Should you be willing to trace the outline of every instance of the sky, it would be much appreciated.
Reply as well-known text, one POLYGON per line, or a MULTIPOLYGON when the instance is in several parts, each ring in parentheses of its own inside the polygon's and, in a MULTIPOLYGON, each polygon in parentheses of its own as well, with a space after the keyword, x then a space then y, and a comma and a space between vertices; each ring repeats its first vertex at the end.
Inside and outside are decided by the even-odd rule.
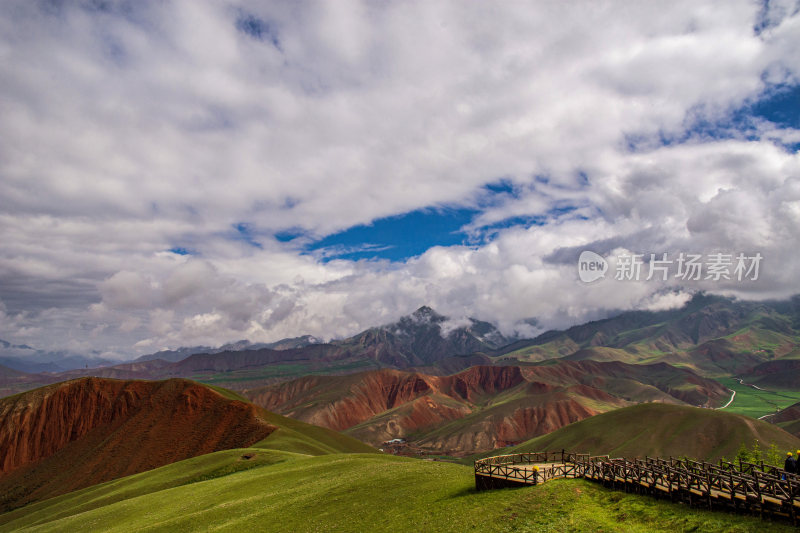
POLYGON ((796 1, 577 2, 351 1, 82 1, 8 0, 0 10, 0 339, 43 349, 91 353, 118 359, 178 346, 217 345, 240 339, 265 342, 306 334, 326 339, 345 337, 427 306, 453 318, 469 316, 496 323, 506 334, 530 336, 630 309, 664 309, 682 305, 696 290, 754 300, 789 297, 799 291, 800 237, 800 4, 796 1), (583 282, 578 260, 584 250, 594 252, 607 264, 603 277, 583 282), (704 269, 698 279, 681 275, 682 260, 693 254, 704 269))

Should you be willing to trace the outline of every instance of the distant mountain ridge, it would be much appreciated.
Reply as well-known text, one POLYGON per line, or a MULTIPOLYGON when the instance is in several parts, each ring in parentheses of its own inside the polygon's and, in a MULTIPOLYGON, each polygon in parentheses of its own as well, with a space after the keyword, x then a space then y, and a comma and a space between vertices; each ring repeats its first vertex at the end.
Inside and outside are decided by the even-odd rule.
POLYGON ((271 350, 284 350, 300 348, 313 344, 321 343, 322 341, 310 335, 305 335, 300 337, 282 339, 278 341, 270 343, 253 343, 247 340, 242 340, 215 348, 205 346, 183 347, 173 350, 164 350, 157 352, 140 356, 132 361, 133 363, 160 359, 169 362, 178 362, 192 355, 205 353, 210 354, 250 350, 270 349, 271 350))
POLYGON ((786 355, 800 346, 800 295, 785 301, 752 302, 698 293, 681 308, 663 311, 630 311, 605 319, 574 326, 565 330, 549 331, 533 339, 522 340, 492 353, 493 356, 532 362, 565 357, 573 359, 618 360, 629 362, 648 362, 659 361, 690 366, 702 372, 717 373, 733 373, 746 372, 757 365, 786 355))
POLYGON ((401 317, 397 322, 369 329, 348 339, 333 342, 332 344, 352 349, 361 349, 371 354, 376 361, 398 368, 406 368, 414 366, 431 364, 449 357, 465 355, 482 352, 490 352, 509 344, 514 340, 506 337, 490 323, 471 318, 466 319, 467 325, 449 328, 450 319, 438 313, 428 306, 422 306, 410 315, 401 317))
POLYGON ((25 373, 59 372, 76 368, 94 367, 103 365, 114 364, 111 360, 96 355, 92 356, 87 356, 64 350, 54 351, 47 351, 34 348, 26 344, 16 345, 4 340, 0 339, 0 365, 25 373))
MULTIPOLYGON (((703 375, 745 376, 757 369, 759 373, 775 370, 773 377, 763 376, 755 379, 793 381, 782 370, 796 371, 787 360, 800 358, 800 297, 778 302, 750 302, 699 293, 682 307, 664 311, 632 311, 558 331, 549 331, 533 339, 509 339, 489 323, 472 318, 450 319, 426 305, 392 323, 367 329, 349 338, 324 343, 308 335, 262 345, 241 341, 212 349, 205 347, 185 348, 143 356, 132 362, 87 369, 82 367, 51 374, 30 373, 25 376, 0 375, 0 394, 7 394, 59 380, 89 375, 127 379, 161 379, 169 377, 192 377, 239 390, 250 389, 310 374, 343 374, 386 368, 406 370, 411 369, 430 375, 450 375, 476 365, 525 365, 560 359, 575 361, 617 361, 633 364, 665 363, 689 368, 703 375)), ((0 361, 0 365, 19 370, 0 361)))

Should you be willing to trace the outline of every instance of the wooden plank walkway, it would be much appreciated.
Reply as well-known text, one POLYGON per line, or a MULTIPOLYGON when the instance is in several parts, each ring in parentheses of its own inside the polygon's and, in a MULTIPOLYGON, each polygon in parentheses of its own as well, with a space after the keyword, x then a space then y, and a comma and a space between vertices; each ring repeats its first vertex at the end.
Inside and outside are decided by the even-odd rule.
POLYGON ((674 502, 683 502, 693 506, 702 506, 711 509, 726 509, 759 514, 762 518, 777 516, 787 518, 796 526, 800 515, 800 476, 762 464, 721 462, 717 464, 674 458, 657 458, 631 459, 573 453, 562 450, 558 452, 536 452, 496 456, 475 461, 475 480, 477 489, 482 490, 512 486, 534 485, 558 478, 585 478, 615 489, 667 498, 674 502))

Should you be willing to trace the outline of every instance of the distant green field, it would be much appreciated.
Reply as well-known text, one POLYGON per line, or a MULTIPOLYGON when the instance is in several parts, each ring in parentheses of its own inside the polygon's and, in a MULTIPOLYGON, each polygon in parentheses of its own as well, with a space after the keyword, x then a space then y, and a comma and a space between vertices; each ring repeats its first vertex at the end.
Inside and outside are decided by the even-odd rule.
POLYGON ((267 382, 277 380, 287 380, 309 375, 324 375, 371 370, 380 368, 379 364, 366 360, 338 364, 334 363, 320 367, 307 363, 278 363, 254 369, 238 370, 227 372, 208 373, 204 372, 194 374, 189 378, 200 382, 240 390, 251 387, 262 386, 267 382))
POLYGON ((536 487, 475 492, 472 467, 379 455, 330 455, 315 457, 256 449, 217 452, 90 488, 0 515, 0 531, 101 531, 189 531, 193 530, 295 532, 318 531, 356 532, 463 531, 499 532, 518 531, 545 532, 603 531, 607 532, 698 531, 708 532, 795 531, 790 526, 763 522, 756 518, 699 510, 646 497, 615 492, 583 480, 558 480, 536 487))
POLYGON ((759 418, 765 415, 774 413, 778 410, 786 408, 795 403, 800 402, 800 392, 788 390, 777 390, 771 389, 763 391, 749 386, 740 384, 738 380, 729 377, 716 379, 723 385, 736 392, 735 400, 724 410, 731 412, 741 414, 755 418, 759 418))

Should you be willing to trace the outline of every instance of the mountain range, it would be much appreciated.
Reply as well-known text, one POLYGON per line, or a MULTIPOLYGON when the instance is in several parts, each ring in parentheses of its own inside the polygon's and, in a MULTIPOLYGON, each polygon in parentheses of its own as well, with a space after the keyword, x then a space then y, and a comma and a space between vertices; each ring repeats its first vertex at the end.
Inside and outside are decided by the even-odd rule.
MULTIPOLYGON (((690 368, 704 375, 729 375, 749 372, 762 363, 773 363, 758 372, 786 370, 792 365, 786 362, 800 357, 800 296, 782 302, 749 302, 698 293, 682 308, 665 311, 635 311, 557 331, 548 331, 533 339, 517 339, 506 337, 491 324, 474 319, 452 320, 425 306, 391 324, 370 328, 349 338, 323 343, 309 335, 270 344, 253 344, 243 341, 212 349, 204 347, 186 348, 149 354, 131 362, 95 368, 79 368, 53 373, 65 378, 87 375, 140 378, 193 376, 238 389, 251 388, 309 374, 341 374, 381 368, 414 369, 430 374, 447 375, 480 364, 530 364, 552 359, 618 361, 636 364, 661 362, 690 368)), ((0 365, 27 373, 31 371, 0 361, 0 365)))
POLYGON ((549 331, 533 339, 509 339, 489 323, 474 319, 452 320, 425 306, 393 323, 371 328, 348 338, 324 343, 307 336, 286 340, 267 346, 242 341, 214 349, 188 348, 146 356, 129 363, 35 374, 0 367, 0 394, 12 394, 46 384, 88 376, 129 380, 186 378, 238 390, 263 407, 308 422, 348 433, 373 445, 398 437, 422 451, 459 455, 520 442, 594 415, 646 401, 720 408, 734 398, 723 382, 732 377, 746 378, 748 384, 780 393, 780 402, 768 404, 780 409, 800 400, 800 297, 780 302, 748 302, 698 293, 681 308, 664 311, 635 311, 557 331, 549 331))
POLYGON ((707 374, 723 375, 748 371, 763 362, 795 355, 800 341, 800 295, 785 301, 757 302, 743 301, 698 293, 681 308, 663 311, 638 311, 626 312, 610 318, 575 326, 563 331, 551 331, 529 340, 522 340, 495 354, 521 361, 538 361, 555 358, 606 360, 617 360, 635 363, 644 362, 663 362, 688 366, 707 374))
MULTIPOLYGON (((479 362, 491 364, 484 352, 491 352, 514 340, 504 337, 492 324, 474 319, 466 319, 466 324, 450 327, 451 321, 428 307, 424 306, 394 323, 368 329, 350 338, 323 343, 309 335, 266 344, 253 344, 248 341, 241 341, 216 348, 190 347, 144 355, 130 362, 87 368, 83 366, 73 369, 13 377, 0 371, 0 394, 18 392, 35 386, 83 376, 90 376, 124 379, 157 379, 173 377, 192 377, 236 389, 266 384, 302 375, 315 373, 338 374, 370 369, 423 367, 435 373, 461 370, 479 362)), ((12 370, 22 371, 18 365, 5 365, 12 370)))
MULTIPOLYGON (((637 495, 624 495, 580 479, 554 482, 518 490, 475 492, 472 465, 405 458, 383 453, 341 433, 277 415, 252 404, 234 392, 182 379, 146 382, 83 377, 0 400, 0 531, 190 530, 209 529, 283 531, 362 531, 366 530, 403 531, 411 529, 499 531, 528 525, 596 530, 601 521, 604 531, 621 522, 625 529, 652 530, 654 523, 676 530, 743 531, 792 531, 791 527, 727 513, 716 514, 637 495), (518 518, 536 517, 536 524, 518 518)), ((720 411, 648 402, 601 413, 503 451, 518 451, 568 448, 597 454, 612 453, 633 457, 691 454, 699 459, 714 459, 756 439, 790 449, 800 446, 800 440, 773 425, 720 411)), ((398 394, 436 385, 442 395, 478 403, 500 391, 516 391, 532 382, 521 367, 509 366, 465 373, 447 379, 398 376, 398 394)), ((537 381, 569 373, 563 367, 542 375, 544 367, 535 369, 537 381)), ((564 362, 576 376, 592 368, 578 368, 586 362, 564 362)), ((613 374, 625 376, 634 371, 619 363, 613 374)))
POLYGON ((282 339, 278 341, 270 343, 253 343, 247 340, 241 340, 233 343, 229 343, 216 348, 204 346, 186 347, 182 347, 175 350, 163 350, 150 354, 143 355, 133 360, 134 363, 159 359, 170 362, 176 362, 184 359, 192 355, 206 353, 212 354, 216 353, 266 349, 275 350, 282 350, 302 348, 311 344, 317 344, 322 341, 310 335, 305 335, 300 337, 282 339))

